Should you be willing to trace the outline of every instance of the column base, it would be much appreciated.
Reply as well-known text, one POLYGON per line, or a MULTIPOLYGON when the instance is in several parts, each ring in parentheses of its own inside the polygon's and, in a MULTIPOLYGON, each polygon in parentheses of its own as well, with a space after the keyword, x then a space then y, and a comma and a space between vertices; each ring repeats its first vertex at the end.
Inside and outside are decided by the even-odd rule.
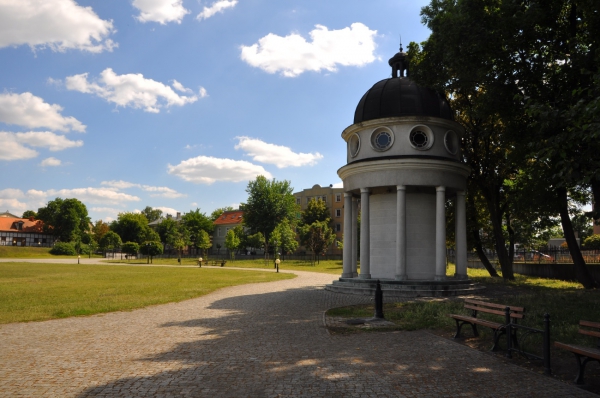
POLYGON ((445 275, 437 275, 434 277, 434 281, 445 281, 447 279, 445 275))
POLYGON ((348 272, 350 273, 342 273, 341 277, 344 278, 353 278, 354 276, 352 272, 348 272))
POLYGON ((358 273, 357 272, 353 272, 352 274, 352 278, 357 278, 358 277, 358 273))
POLYGON ((468 275, 455 273, 454 276, 455 279, 462 280, 466 280, 468 279, 468 275))
POLYGON ((359 277, 361 279, 371 279, 371 275, 370 273, 368 274, 360 274, 359 277))
POLYGON ((408 279, 407 275, 396 275, 394 280, 403 281, 408 279))

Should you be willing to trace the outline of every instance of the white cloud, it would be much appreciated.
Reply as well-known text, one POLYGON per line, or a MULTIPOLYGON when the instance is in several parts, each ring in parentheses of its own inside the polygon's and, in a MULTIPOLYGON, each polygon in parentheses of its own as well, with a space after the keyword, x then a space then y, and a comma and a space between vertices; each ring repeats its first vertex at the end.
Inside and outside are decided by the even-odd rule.
POLYGON ((333 184, 333 186, 331 187, 336 188, 343 188, 343 182, 340 181, 340 182, 333 184))
POLYGON ((44 127, 55 131, 57 130, 66 132, 73 130, 81 132, 85 132, 86 126, 73 117, 65 117, 59 113, 64 109, 56 104, 47 104, 41 97, 34 96, 31 92, 26 92, 21 94, 7 93, 0 94, 0 122, 23 126, 29 128, 39 128, 44 127))
POLYGON ((217 13, 221 12, 221 14, 225 10, 229 8, 233 8, 238 2, 237 0, 218 0, 209 7, 204 7, 202 12, 197 15, 196 19, 201 20, 206 19, 211 17, 217 13))
POLYGON ((261 166, 245 161, 241 161, 229 159, 209 157, 205 156, 198 156, 198 157, 187 159, 174 166, 169 164, 168 167, 168 172, 181 178, 186 181, 205 184, 209 185, 217 181, 239 182, 253 180, 257 175, 262 175, 269 179, 273 176, 261 166))
POLYGON ((133 202, 142 200, 139 197, 119 192, 113 189, 107 188, 98 188, 89 187, 85 188, 63 189, 58 190, 52 189, 45 191, 29 190, 27 193, 31 196, 44 197, 52 199, 56 197, 67 198, 76 198, 83 202, 106 204, 121 204, 124 202, 133 202))
POLYGON ((45 159, 40 163, 40 166, 45 167, 53 167, 60 166, 62 161, 53 157, 50 157, 45 159))
POLYGON ((74 49, 96 53, 104 51, 110 51, 118 45, 107 37, 116 32, 111 21, 101 20, 91 7, 81 7, 73 0, 1 0, 0 5, 0 48, 10 46, 29 45, 33 50, 48 47, 54 51, 62 52, 69 49, 74 49))
POLYGON ((147 192, 151 192, 151 197, 157 197, 174 198, 185 197, 186 195, 178 192, 170 188, 166 187, 160 187, 145 185, 128 182, 121 180, 117 181, 114 180, 110 181, 104 181, 100 184, 106 186, 113 188, 120 189, 125 189, 135 187, 143 190, 147 192))
POLYGON ((207 90, 203 87, 201 87, 200 86, 199 91, 200 98, 204 98, 208 96, 207 90))
POLYGON ((14 133, 4 132, 0 132, 0 142, 2 143, 0 146, 0 160, 4 160, 8 161, 29 159, 37 156, 38 152, 23 145, 17 141, 14 133))
POLYGON ((296 33, 283 37, 270 33, 251 46, 241 46, 241 59, 250 65, 261 69, 269 73, 279 72, 286 77, 295 77, 307 71, 320 71, 324 69, 333 72, 337 70, 337 65, 350 66, 362 66, 372 62, 376 59, 374 53, 376 46, 374 38, 378 31, 371 30, 362 23, 354 23, 350 26, 339 30, 328 30, 326 26, 318 25, 310 32, 311 42, 296 33))
POLYGON ((249 154, 254 161, 269 164, 274 164, 279 168, 283 168, 292 166, 297 167, 307 165, 315 165, 323 156, 317 152, 315 153, 294 153, 290 148, 283 146, 267 143, 258 139, 243 136, 241 137, 236 137, 239 141, 234 149, 241 149, 249 154))
POLYGON ((52 151, 60 151, 68 148, 79 147, 83 146, 83 141, 79 140, 76 141, 67 139, 65 136, 56 134, 51 132, 27 132, 23 133, 15 133, 15 138, 17 142, 35 147, 45 147, 52 151))
POLYGON ((175 22, 180 24, 184 16, 190 12, 190 11, 184 8, 182 4, 182 0, 134 0, 132 5, 140 11, 140 15, 135 18, 142 22, 157 22, 161 24, 165 24, 171 22, 175 22))
POLYGON ((167 207, 155 206, 154 209, 158 209, 162 211, 163 213, 163 217, 164 217, 168 214, 175 217, 178 211, 172 208, 167 207))
MULTIPOLYGON (((143 108, 146 112, 159 113, 162 106, 169 107, 175 105, 180 106, 197 101, 199 97, 195 95, 187 96, 180 96, 169 86, 151 79, 144 78, 142 74, 129 74, 117 75, 110 67, 101 72, 100 78, 95 81, 88 81, 88 73, 70 76, 66 77, 65 82, 67 89, 96 95, 123 108, 127 106, 137 109, 143 108)), ((188 90, 175 80, 174 88, 180 91, 188 90)))

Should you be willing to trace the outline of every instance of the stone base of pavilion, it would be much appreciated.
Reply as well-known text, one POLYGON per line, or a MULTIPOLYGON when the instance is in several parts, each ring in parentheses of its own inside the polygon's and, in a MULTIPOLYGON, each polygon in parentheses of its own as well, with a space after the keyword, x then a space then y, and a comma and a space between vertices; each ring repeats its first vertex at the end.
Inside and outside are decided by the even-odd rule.
MULTIPOLYGON (((485 288, 476 284, 469 280, 456 280, 449 277, 447 280, 441 281, 409 280, 402 281, 387 279, 379 279, 384 298, 403 298, 426 297, 448 297, 474 294, 485 288)), ((334 292, 357 295, 374 296, 378 279, 341 278, 328 285, 324 289, 334 292)))

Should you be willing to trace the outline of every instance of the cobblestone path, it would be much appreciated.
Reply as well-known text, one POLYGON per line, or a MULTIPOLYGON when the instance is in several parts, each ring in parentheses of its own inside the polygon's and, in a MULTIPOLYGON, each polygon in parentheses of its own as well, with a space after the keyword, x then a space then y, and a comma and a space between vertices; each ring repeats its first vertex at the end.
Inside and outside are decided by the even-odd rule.
POLYGON ((0 330, 0 397, 217 397, 449 397, 596 396, 574 387, 495 359, 490 356, 425 332, 366 333, 346 336, 329 336, 323 324, 324 310, 333 307, 364 302, 365 298, 327 292, 322 288, 335 276, 297 271, 297 279, 227 288, 196 299, 132 311, 50 321, 1 325, 0 330))

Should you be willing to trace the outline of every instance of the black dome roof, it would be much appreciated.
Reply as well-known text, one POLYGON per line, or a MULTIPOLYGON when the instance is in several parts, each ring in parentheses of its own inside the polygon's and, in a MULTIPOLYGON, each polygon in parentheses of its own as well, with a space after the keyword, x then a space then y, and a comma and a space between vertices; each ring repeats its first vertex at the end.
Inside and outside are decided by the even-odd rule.
POLYGON ((446 99, 433 90, 418 85, 407 77, 392 77, 378 82, 369 90, 362 97, 356 109, 354 119, 355 124, 365 121, 382 118, 390 117, 413 116, 427 116, 453 120, 452 112, 446 99))

